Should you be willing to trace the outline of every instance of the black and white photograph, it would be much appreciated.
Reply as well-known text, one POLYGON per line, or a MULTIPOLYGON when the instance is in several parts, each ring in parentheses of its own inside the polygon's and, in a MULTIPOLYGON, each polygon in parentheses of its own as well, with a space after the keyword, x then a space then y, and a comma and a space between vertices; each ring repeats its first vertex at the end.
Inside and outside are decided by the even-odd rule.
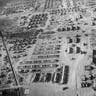
POLYGON ((0 0, 0 96, 96 96, 96 0, 0 0))

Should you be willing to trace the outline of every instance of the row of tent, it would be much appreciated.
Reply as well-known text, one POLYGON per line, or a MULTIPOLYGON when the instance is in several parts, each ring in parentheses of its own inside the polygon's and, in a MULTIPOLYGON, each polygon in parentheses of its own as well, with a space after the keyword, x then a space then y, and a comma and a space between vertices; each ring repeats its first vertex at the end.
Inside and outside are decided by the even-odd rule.
POLYGON ((66 65, 63 73, 62 70, 60 73, 60 71, 52 73, 51 72, 44 74, 37 72, 35 75, 35 76, 32 81, 34 83, 41 82, 45 82, 49 83, 47 82, 58 83, 67 84, 68 83, 69 73, 69 67, 70 66, 66 65))

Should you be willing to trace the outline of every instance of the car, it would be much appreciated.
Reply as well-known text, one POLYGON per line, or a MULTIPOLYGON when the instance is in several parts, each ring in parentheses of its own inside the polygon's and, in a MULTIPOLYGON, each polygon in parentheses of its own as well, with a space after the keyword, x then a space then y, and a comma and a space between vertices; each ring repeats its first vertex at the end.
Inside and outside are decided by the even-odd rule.
POLYGON ((81 88, 85 88, 86 87, 85 83, 82 82, 81 84, 81 88))
POLYGON ((85 76, 87 75, 82 75, 81 78, 82 81, 87 81, 89 79, 85 76))
POLYGON ((85 68, 86 71, 89 71, 94 69, 94 67, 90 65, 86 65, 85 68))
POLYGON ((88 25, 88 23, 84 23, 84 25, 88 25))
POLYGON ((68 31, 71 31, 71 28, 69 27, 68 26, 66 30, 68 31))
POLYGON ((74 31, 76 30, 76 27, 72 26, 71 30, 74 31))
POLYGON ((27 55, 28 54, 24 54, 23 57, 26 57, 27 55))
POLYGON ((68 89, 68 87, 64 87, 63 90, 64 91, 68 89))
POLYGON ((92 83, 84 82, 82 82, 81 85, 82 88, 89 87, 91 87, 92 83))
POLYGON ((62 28, 62 31, 66 31, 66 28, 62 28))
POLYGON ((87 52, 85 51, 81 51, 81 54, 87 54, 87 52))

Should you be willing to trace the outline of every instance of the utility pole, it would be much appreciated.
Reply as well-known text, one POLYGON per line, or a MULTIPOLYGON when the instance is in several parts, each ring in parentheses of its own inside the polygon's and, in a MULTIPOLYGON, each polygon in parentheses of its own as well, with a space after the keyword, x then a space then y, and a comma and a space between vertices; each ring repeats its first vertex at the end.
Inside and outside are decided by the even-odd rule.
POLYGON ((78 84, 77 79, 77 74, 75 75, 76 81, 76 96, 79 96, 78 90, 78 86, 77 82, 78 84))
MULTIPOLYGON (((2 39, 3 45, 5 48, 7 55, 10 66, 12 70, 13 74, 16 84, 17 87, 19 84, 17 79, 16 76, 12 63, 10 57, 7 47, 5 42, 4 37, 1 31, 0 30, 0 35, 2 39)), ((20 96, 20 88, 19 91, 18 96, 20 96)))

